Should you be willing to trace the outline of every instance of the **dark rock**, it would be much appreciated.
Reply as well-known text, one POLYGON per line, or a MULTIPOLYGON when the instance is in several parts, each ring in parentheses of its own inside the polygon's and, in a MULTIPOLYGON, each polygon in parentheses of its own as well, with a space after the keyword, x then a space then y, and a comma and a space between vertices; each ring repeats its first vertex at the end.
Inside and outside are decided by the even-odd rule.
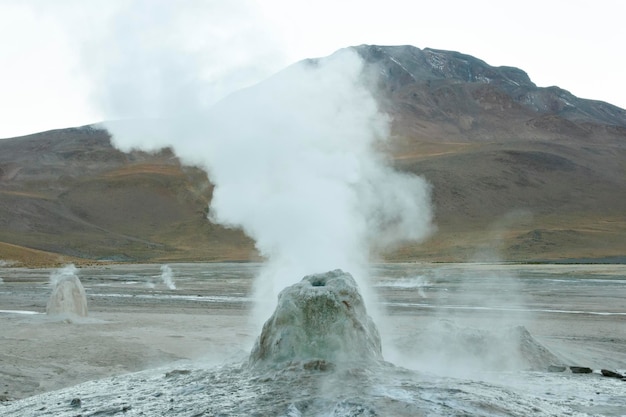
POLYGON ((566 366, 558 365, 549 365, 548 368, 548 372, 564 372, 567 368, 566 366))
POLYGON ((617 372, 611 371, 612 370, 601 369, 601 373, 603 376, 622 379, 625 377, 623 375, 617 372))
POLYGON ((594 371, 590 368, 586 367, 574 366, 570 366, 570 371, 571 369, 572 373, 582 373, 584 374, 591 373, 594 371))
POLYGON ((169 372, 168 371, 165 375, 165 378, 169 378, 178 376, 183 375, 187 375, 191 373, 191 371, 189 370, 173 370, 169 372))
POLYGON ((324 371, 333 370, 336 366, 332 363, 328 362, 324 360, 313 360, 308 362, 307 362, 302 366, 306 370, 313 370, 324 371))
POLYGON ((80 398, 75 398, 71 400, 70 406, 76 408, 82 407, 81 406, 82 403, 80 398))

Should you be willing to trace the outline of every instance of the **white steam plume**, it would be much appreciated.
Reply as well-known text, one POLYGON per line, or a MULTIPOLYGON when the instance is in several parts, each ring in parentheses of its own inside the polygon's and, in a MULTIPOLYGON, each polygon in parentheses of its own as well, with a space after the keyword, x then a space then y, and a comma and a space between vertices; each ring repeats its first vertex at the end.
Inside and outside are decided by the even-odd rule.
POLYGON ((110 124, 115 145, 124 150, 144 145, 146 137, 151 137, 153 148, 170 145, 184 162, 204 167, 215 185, 209 218, 229 227, 240 227, 255 240, 258 251, 269 260, 260 279, 261 297, 274 301, 278 292, 307 274, 341 268, 364 280, 372 249, 380 249, 399 242, 424 238, 431 229, 429 186, 419 177, 394 171, 383 156, 374 149, 388 137, 388 119, 379 110, 375 99, 364 83, 363 62, 354 50, 347 49, 321 60, 301 62, 254 87, 243 90, 220 102, 209 111, 191 115, 187 118, 170 118, 149 135, 135 131, 130 124, 110 124))
POLYGON ((177 289, 174 281, 174 274, 170 266, 168 265, 162 265, 160 269, 161 269, 161 278, 163 282, 169 289, 173 290, 177 289))
POLYGON ((356 52, 348 48, 325 59, 298 63, 262 83, 219 100, 222 96, 260 78, 282 54, 280 43, 256 9, 258 5, 248 0, 234 3, 168 0, 138 0, 130 2, 98 1, 99 7, 76 7, 80 2, 69 2, 65 8, 82 47, 84 60, 95 83, 94 96, 109 119, 150 116, 152 123, 126 122, 106 123, 116 146, 123 150, 138 148, 150 151, 170 146, 185 163, 205 168, 216 187, 210 209, 210 219, 230 227, 240 227, 255 240, 257 248, 268 260, 258 284, 273 305, 279 290, 309 274, 342 267, 363 284, 372 254, 399 242, 424 238, 431 231, 430 187, 419 177, 394 171, 383 155, 376 151, 388 137, 388 118, 380 112, 364 75, 364 64, 356 52))
POLYGON ((74 264, 68 264, 63 267, 55 270, 50 274, 50 286, 54 287, 62 280, 67 278, 71 278, 77 276, 78 269, 76 268, 74 264))
POLYGON ((230 227, 241 227, 256 243, 258 249, 268 260, 257 285, 272 304, 280 290, 305 275, 342 267, 363 284, 372 252, 400 242, 423 239, 431 231, 430 187, 419 177, 394 171, 383 155, 375 151, 388 136, 388 121, 366 84, 362 59, 349 48, 322 60, 300 62, 256 86, 241 90, 212 106, 221 93, 261 73, 274 40, 257 25, 231 25, 246 9, 223 7, 217 2, 192 2, 198 9, 180 6, 190 3, 140 0, 113 9, 100 33, 112 33, 86 47, 85 58, 100 88, 94 93, 110 118, 148 116, 156 119, 143 125, 135 121, 107 123, 115 145, 122 150, 137 148, 153 151, 169 145, 184 163, 204 168, 215 185, 209 218, 230 227))

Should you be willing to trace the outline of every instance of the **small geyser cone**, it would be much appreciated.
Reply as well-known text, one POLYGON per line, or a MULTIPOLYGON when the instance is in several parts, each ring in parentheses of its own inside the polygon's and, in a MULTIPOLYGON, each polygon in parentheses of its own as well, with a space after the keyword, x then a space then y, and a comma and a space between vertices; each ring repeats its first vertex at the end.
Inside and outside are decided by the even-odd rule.
POLYGON ((257 340, 250 356, 250 364, 276 366, 298 362, 324 361, 336 364, 351 362, 369 362, 382 360, 381 341, 378 331, 373 321, 367 314, 363 299, 358 290, 358 286, 351 275, 340 270, 336 270, 325 273, 306 276, 298 283, 284 289, 279 295, 276 310, 263 327, 261 334, 257 340))
POLYGON ((47 315, 60 315, 64 314, 75 315, 84 317, 88 315, 86 295, 84 288, 78 277, 74 273, 74 269, 67 269, 67 267, 57 275, 53 275, 52 281, 53 289, 46 308, 47 315))

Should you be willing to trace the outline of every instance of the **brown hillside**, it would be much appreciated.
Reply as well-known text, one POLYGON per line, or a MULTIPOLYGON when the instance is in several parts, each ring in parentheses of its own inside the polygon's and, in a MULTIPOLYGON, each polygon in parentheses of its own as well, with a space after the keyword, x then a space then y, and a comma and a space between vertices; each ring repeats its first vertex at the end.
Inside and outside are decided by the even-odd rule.
POLYGON ((543 260, 626 261, 626 111, 606 103, 580 99, 557 87, 537 88, 522 70, 506 67, 493 67, 473 57, 455 52, 415 48, 410 46, 387 47, 361 46, 356 49, 380 76, 379 83, 382 107, 393 116, 393 137, 391 150, 399 169, 422 175, 432 183, 438 233, 424 245, 408 247, 390 256, 396 258, 467 260, 499 259, 524 261, 543 260))
MULTIPOLYGON (((5 175, 0 182, 0 241, 38 250, 86 260, 146 262, 150 261, 247 260, 254 256, 253 243, 240 232, 227 230, 206 221, 206 210, 212 188, 204 172, 194 168, 182 167, 168 150, 156 155, 140 153, 124 154, 111 147, 107 131, 84 127, 43 133, 0 142, 0 172, 16 171, 9 177, 5 175)), ((57 258, 44 258, 36 262, 0 246, 0 259, 25 263, 57 263, 57 258)))

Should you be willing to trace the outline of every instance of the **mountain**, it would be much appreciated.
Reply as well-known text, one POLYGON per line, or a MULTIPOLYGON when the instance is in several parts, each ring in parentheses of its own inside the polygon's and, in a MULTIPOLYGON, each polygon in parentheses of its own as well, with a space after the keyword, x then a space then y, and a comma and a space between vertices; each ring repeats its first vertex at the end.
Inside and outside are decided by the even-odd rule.
POLYGON ((624 259, 626 249, 626 111, 605 102, 581 99, 558 87, 538 88, 520 68, 493 67, 476 58, 456 52, 417 48, 410 46, 358 46, 357 51, 380 73, 379 86, 385 109, 393 118, 393 150, 398 168, 423 175, 433 184, 435 207, 439 232, 428 244, 403 251, 402 256, 478 259, 489 257, 512 260, 574 259, 599 261, 603 258, 624 259))
POLYGON ((95 260, 146 262, 150 261, 239 260, 255 257, 252 243, 241 232, 223 229, 205 220, 212 187, 203 170, 182 166, 169 149, 153 154, 139 152, 123 153, 112 147, 109 133, 101 128, 86 127, 56 130, 12 139, 0 140, 0 259, 34 265, 95 260))
POLYGON ((434 200, 439 233, 426 245, 404 250, 402 256, 419 257, 481 259, 488 257, 513 260, 573 259, 599 261, 603 258, 626 260, 626 111, 604 102, 581 99, 558 87, 538 88, 520 68, 493 67, 478 59, 461 53, 404 46, 358 46, 357 50, 368 63, 376 67, 384 108, 393 118, 393 152, 398 168, 425 176, 433 185, 434 200))
MULTIPOLYGON (((385 255, 388 260, 459 261, 502 260, 533 261, 626 261, 626 111, 608 103, 578 98, 558 87, 538 88, 523 70, 510 67, 493 67, 474 57, 456 52, 402 46, 362 46, 353 47, 366 61, 368 72, 375 75, 380 107, 391 116, 392 125, 389 152, 397 169, 422 175, 432 184, 437 232, 424 244, 405 246, 385 255)), ((206 209, 213 189, 204 171, 183 166, 168 148, 155 155, 140 152, 122 153, 111 146, 108 132, 91 126, 53 131, 0 141, 0 259, 34 265, 95 260, 146 262, 150 261, 241 260, 257 259, 252 242, 239 231, 222 228, 206 220, 206 209)))

